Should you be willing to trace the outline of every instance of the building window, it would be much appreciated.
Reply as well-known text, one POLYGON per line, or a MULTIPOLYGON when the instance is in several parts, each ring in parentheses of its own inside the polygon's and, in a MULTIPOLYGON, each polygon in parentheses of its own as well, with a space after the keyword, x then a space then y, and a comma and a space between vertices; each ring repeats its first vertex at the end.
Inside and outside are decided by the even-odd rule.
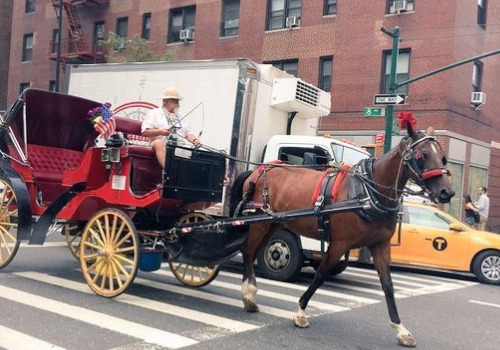
POLYGON ((22 61, 24 62, 28 61, 32 61, 33 47, 33 34, 25 34, 23 37, 23 42, 22 61))
POLYGON ((397 13, 405 12, 414 10, 414 0, 388 0, 387 3, 387 8, 386 13, 392 14, 397 13))
POLYGON ((151 21, 151 13, 145 13, 143 14, 142 27, 142 32, 141 37, 148 40, 150 39, 151 21))
POLYGON ((324 8, 323 15, 329 15, 336 14, 337 12, 337 0, 324 0, 324 8))
POLYGON ((222 16, 221 31, 220 35, 223 36, 221 37, 238 35, 239 25, 239 18, 240 0, 224 0, 223 3, 222 16))
POLYGON ((28 82, 21 82, 20 84, 20 88, 19 92, 20 94, 26 89, 30 87, 30 83, 28 82))
POLYGON ((286 27, 286 17, 301 17, 301 0, 268 0, 268 17, 267 30, 274 30, 284 28, 286 27))
POLYGON ((59 33, 57 28, 55 29, 53 29, 51 45, 50 46, 50 52, 51 54, 55 54, 57 50, 57 45, 59 38, 58 32, 59 33))
POLYGON ((482 91, 481 88, 482 76, 483 70, 483 66, 482 62, 478 61, 475 61, 473 65, 472 82, 472 91, 474 92, 478 92, 482 91))
POLYGON ((49 91, 57 92, 56 91, 56 81, 54 80, 50 80, 49 83, 49 89, 48 87, 49 91))
POLYGON ((265 62, 263 63, 271 64, 275 67, 280 69, 296 77, 297 77, 298 73, 298 60, 284 60, 282 61, 271 61, 265 62))
POLYGON ((331 91, 332 81, 332 72, 333 58, 332 56, 328 56, 326 57, 320 57, 319 78, 319 85, 318 83, 319 88, 325 91, 329 92, 331 91))
POLYGON ((25 3, 25 13, 30 13, 35 12, 35 0, 26 0, 25 3))
POLYGON ((188 29, 195 30, 195 6, 187 6, 189 7, 178 8, 170 10, 169 24, 168 43, 180 42, 180 38, 179 35, 181 30, 188 29))
POLYGON ((478 25, 484 29, 485 29, 486 25, 486 21, 487 17, 486 18, 487 10, 487 0, 478 0, 477 22, 478 25))
POLYGON ((103 21, 96 21, 98 22, 94 22, 93 37, 93 47, 95 52, 102 52, 104 47, 100 45, 100 41, 105 40, 105 22, 103 21))
POLYGON ((121 17, 123 18, 118 18, 116 24, 116 34, 121 37, 124 38, 128 37, 127 36, 128 26, 128 17, 121 17))
MULTIPOLYGON (((396 70, 396 74, 395 83, 400 83, 409 79, 409 69, 410 51, 400 51, 398 57, 397 65, 396 70)), ((389 80, 390 76, 392 55, 390 51, 383 53, 383 79, 381 89, 382 93, 388 93, 390 88, 389 84, 389 80)), ((402 93, 408 93, 408 85, 405 85, 398 88, 395 92, 402 93)))

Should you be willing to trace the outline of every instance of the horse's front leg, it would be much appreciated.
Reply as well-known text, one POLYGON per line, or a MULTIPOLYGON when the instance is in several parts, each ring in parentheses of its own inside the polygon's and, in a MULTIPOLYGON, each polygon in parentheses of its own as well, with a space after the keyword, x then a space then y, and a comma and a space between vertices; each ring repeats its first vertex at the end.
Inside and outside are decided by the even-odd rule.
POLYGON ((256 295, 258 290, 257 286, 255 273, 253 264, 261 248, 265 245, 277 228, 272 225, 271 228, 265 224, 254 224, 256 225, 251 225, 247 239, 241 251, 243 259, 243 272, 241 292, 245 311, 250 312, 257 312, 259 311, 256 299, 256 295))
POLYGON ((330 244, 327 252, 323 258, 317 270, 312 283, 299 300, 299 309, 297 313, 293 318, 294 325, 301 328, 305 328, 309 327, 309 324, 305 310, 309 301, 320 286, 324 283, 325 277, 329 275, 344 253, 346 248, 341 247, 334 244, 330 244))
POLYGON ((377 270, 385 296, 392 327, 397 331, 398 344, 407 347, 416 347, 416 340, 413 336, 403 325, 400 320, 394 295, 394 289, 390 272, 389 262, 390 264, 390 241, 385 241, 370 247, 371 252, 376 270, 377 270))

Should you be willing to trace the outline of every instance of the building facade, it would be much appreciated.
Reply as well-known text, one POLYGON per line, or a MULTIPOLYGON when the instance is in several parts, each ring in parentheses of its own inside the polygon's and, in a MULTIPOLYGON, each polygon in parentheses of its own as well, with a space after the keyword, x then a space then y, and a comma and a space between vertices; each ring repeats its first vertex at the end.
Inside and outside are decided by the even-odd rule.
MULTIPOLYGON (((8 100, 13 101, 22 89, 28 86, 65 91, 65 65, 105 61, 105 53, 98 43, 112 32, 124 38, 141 37, 152 42, 152 52, 170 54, 177 60, 246 57, 260 63, 271 63, 331 93, 333 106, 330 115, 322 118, 319 128, 320 133, 350 140, 360 145, 371 144, 386 130, 386 119, 382 116, 367 116, 366 107, 385 107, 374 105, 374 95, 392 92, 406 94, 406 105, 394 105, 394 117, 401 111, 412 111, 422 130, 431 124, 446 153, 457 195, 445 209, 457 217, 462 217, 462 195, 469 192, 474 199, 477 187, 487 186, 491 202, 489 226, 491 230, 500 232, 500 140, 495 111, 500 108, 500 102, 494 98, 500 91, 496 78, 500 73, 500 55, 493 55, 475 60, 390 90, 389 82, 394 46, 394 34, 398 28, 400 35, 395 78, 398 83, 422 76, 433 70, 495 50, 500 47, 500 38, 496 33, 500 27, 500 3, 486 0, 462 1, 385 0, 377 1, 353 0, 172 0, 167 2, 159 0, 25 0, 14 3, 8 90, 8 100), (58 10, 62 6, 61 40, 59 41, 58 10), (58 63, 61 68, 59 79, 56 73, 58 63), (60 55, 57 49, 58 41, 61 45, 60 55)), ((402 136, 391 137, 391 144, 395 145, 402 136)))
POLYGON ((7 93, 8 89, 8 80, 9 64, 10 42, 12 23, 12 18, 13 0, 7 0, 0 2, 0 13, 5 15, 0 17, 0 46, 2 49, 0 52, 0 112, 6 110, 8 103, 7 93))

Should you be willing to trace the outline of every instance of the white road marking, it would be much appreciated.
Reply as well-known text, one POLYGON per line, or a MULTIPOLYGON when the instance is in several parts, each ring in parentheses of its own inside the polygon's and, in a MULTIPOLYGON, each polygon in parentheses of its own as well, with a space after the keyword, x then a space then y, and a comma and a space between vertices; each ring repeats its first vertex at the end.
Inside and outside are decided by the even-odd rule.
POLYGON ((26 350, 65 350, 65 349, 23 333, 17 331, 0 325, 0 347, 4 348, 8 350, 17 350, 21 349, 26 350))
MULTIPOLYGON (((119 302, 164 313, 217 327, 226 329, 232 332, 242 332, 259 328, 259 326, 238 321, 231 319, 205 313, 190 309, 169 304, 127 294, 123 294, 113 299, 119 302)), ((34 272, 22 272, 14 274, 23 277, 58 286, 87 294, 94 294, 86 284, 40 273, 34 272)))
POLYGON ((0 285, 0 297, 9 300, 70 318, 129 336, 141 339, 149 343, 157 344, 171 349, 175 349, 200 343, 198 341, 172 333, 161 330, 101 313, 50 299, 0 285))
POLYGON ((469 300, 469 302, 482 305, 487 306, 493 307, 500 308, 500 304, 496 304, 485 302, 474 300, 469 300))

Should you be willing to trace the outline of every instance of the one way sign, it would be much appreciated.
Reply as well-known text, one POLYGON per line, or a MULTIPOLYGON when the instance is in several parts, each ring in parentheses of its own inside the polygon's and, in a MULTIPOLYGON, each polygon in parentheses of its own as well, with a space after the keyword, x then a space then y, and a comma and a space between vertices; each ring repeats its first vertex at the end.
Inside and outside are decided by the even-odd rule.
POLYGON ((374 104, 377 105, 397 105, 406 104, 406 94, 402 93, 397 93, 399 94, 379 94, 374 96, 374 104))

